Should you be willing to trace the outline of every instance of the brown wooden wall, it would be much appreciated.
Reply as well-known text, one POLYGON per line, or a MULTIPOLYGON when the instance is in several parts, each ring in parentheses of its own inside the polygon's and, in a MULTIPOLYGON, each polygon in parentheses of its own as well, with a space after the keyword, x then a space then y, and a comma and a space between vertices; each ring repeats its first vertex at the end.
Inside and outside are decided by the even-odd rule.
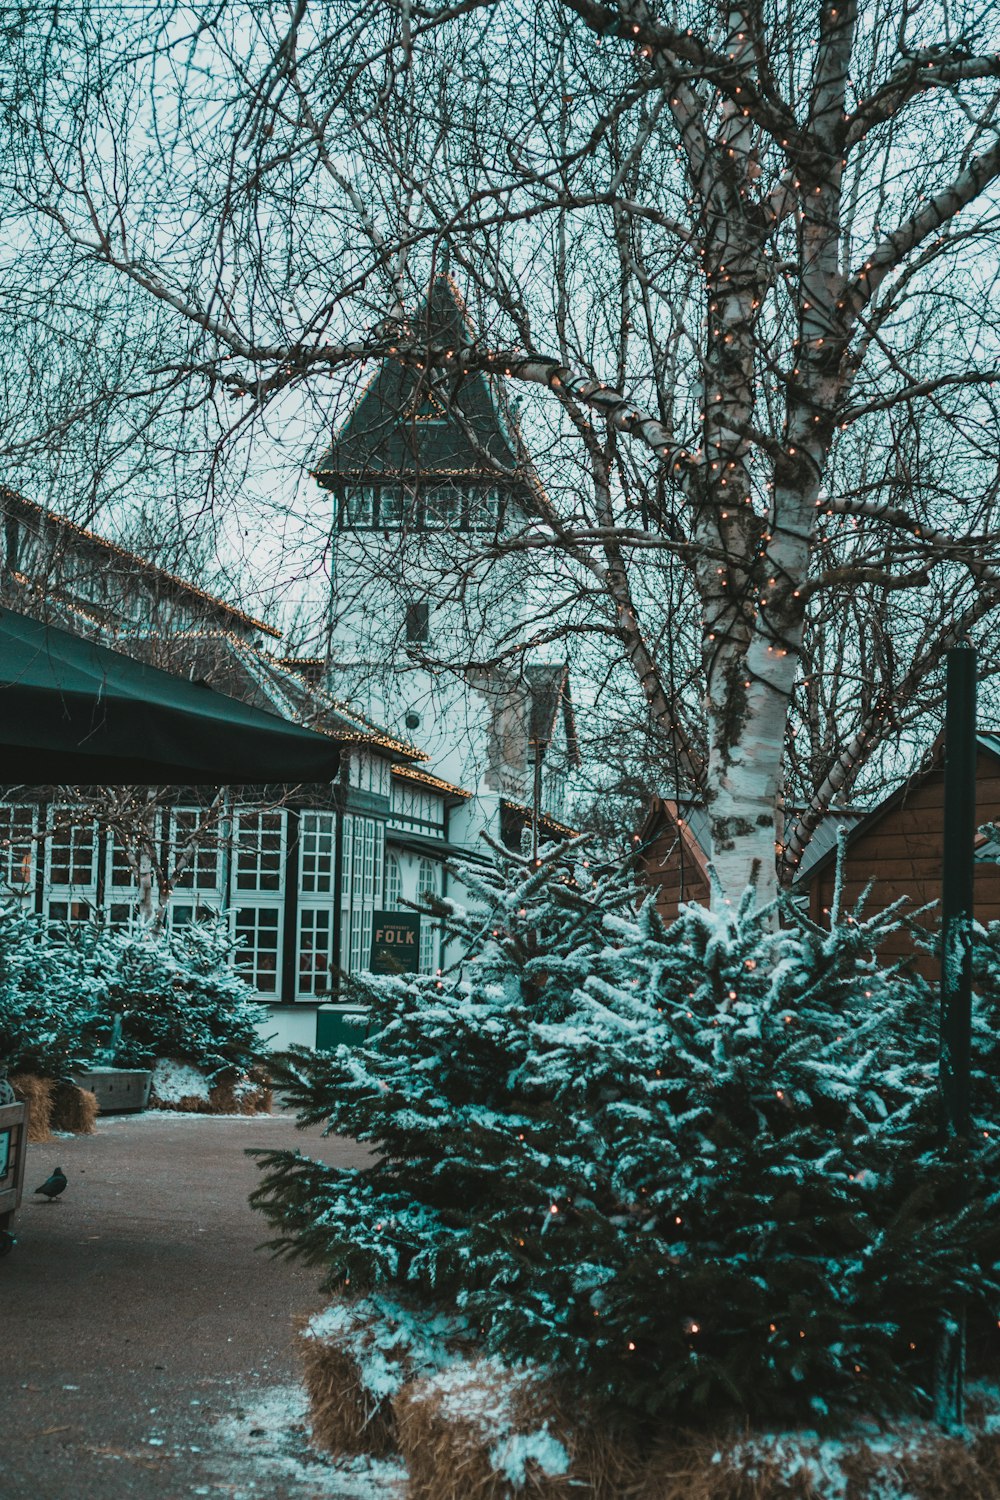
POLYGON ((646 879, 655 892, 656 908, 665 921, 672 921, 677 917, 680 901, 692 901, 708 905, 710 890, 703 859, 699 858, 686 839, 681 842, 676 825, 665 825, 662 820, 643 856, 641 863, 646 879))
MULTIPOLYGON (((880 910, 902 895, 909 898, 906 910, 913 912, 929 901, 939 902, 943 843, 944 773, 936 768, 911 784, 902 800, 851 840, 846 853, 843 899, 848 906, 857 900, 870 880, 874 883, 865 911, 880 910)), ((977 825, 1000 822, 1000 760, 983 750, 977 757, 977 825)), ((975 877, 975 917, 982 923, 1000 919, 1000 864, 977 863, 975 877)), ((821 868, 808 884, 811 916, 820 922, 833 897, 835 870, 832 860, 821 868)), ((884 956, 899 957, 911 951, 908 937, 901 932, 882 949, 884 956)), ((933 929, 939 920, 939 907, 934 907, 921 920, 921 924, 933 929)))

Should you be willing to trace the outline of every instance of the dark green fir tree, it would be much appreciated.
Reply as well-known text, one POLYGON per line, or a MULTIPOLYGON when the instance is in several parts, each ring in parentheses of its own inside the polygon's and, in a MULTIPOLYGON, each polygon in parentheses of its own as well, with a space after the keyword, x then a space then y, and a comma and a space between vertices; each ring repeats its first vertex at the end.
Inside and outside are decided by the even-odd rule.
POLYGON ((345 1172, 291 1152, 265 1152, 255 1201, 278 1231, 277 1248, 324 1264, 329 1289, 375 1290, 463 1318, 486 1350, 539 1363, 605 1412, 651 1421, 717 1419, 723 1411, 769 1420, 821 1420, 852 1408, 885 1413, 925 1401, 940 1314, 963 1307, 994 1324, 1000 1308, 999 1134, 984 1116, 971 1142, 945 1145, 938 1137, 935 997, 919 976, 877 961, 878 946, 900 919, 894 908, 873 918, 834 906, 825 929, 791 907, 760 912, 752 897, 714 912, 691 905, 668 927, 636 895, 626 874, 591 869, 580 845, 545 850, 538 861, 497 848, 491 869, 460 872, 476 910, 437 906, 463 960, 441 977, 368 977, 359 983, 373 1018, 367 1046, 289 1057, 283 1081, 304 1122, 319 1122, 373 1146, 371 1165, 345 1172))

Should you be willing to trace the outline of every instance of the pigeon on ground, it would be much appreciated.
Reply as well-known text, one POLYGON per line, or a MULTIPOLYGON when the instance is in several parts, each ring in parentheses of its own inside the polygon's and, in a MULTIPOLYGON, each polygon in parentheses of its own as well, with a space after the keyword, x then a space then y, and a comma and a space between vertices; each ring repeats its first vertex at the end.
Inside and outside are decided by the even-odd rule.
POLYGON ((61 1167, 57 1165, 51 1175, 40 1187, 35 1190, 36 1195, 41 1194, 51 1201, 55 1200, 66 1188, 68 1180, 61 1167))

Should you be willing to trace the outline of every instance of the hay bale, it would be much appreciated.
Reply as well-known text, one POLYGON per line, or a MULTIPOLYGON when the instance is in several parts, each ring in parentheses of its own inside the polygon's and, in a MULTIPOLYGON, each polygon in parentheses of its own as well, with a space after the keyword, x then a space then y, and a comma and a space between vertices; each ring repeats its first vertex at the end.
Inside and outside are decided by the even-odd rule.
POLYGON ((1000 1493, 1000 1434, 988 1431, 976 1434, 967 1442, 955 1437, 939 1438, 905 1450, 897 1463, 903 1492, 917 1500, 995 1500, 1000 1493))
POLYGON ((210 1112, 222 1114, 254 1115, 264 1113, 271 1113, 273 1096, 270 1079, 262 1069, 255 1068, 246 1073, 235 1072, 216 1082, 209 1091, 208 1100, 210 1112))
POLYGON ((27 1105, 27 1141, 32 1144, 46 1143, 52 1140, 51 1123, 55 1083, 52 1079, 26 1073, 10 1076, 9 1081, 18 1100, 27 1105))
MULTIPOLYGON (((832 1492, 825 1483, 830 1461, 824 1462, 814 1439, 811 1444, 791 1436, 779 1439, 728 1441, 695 1436, 663 1444, 647 1459, 641 1484, 632 1493, 636 1500, 827 1500, 831 1493, 844 1494, 843 1480, 832 1492)), ((854 1487, 847 1491, 854 1500, 868 1500, 868 1489, 854 1487)), ((870 1500, 882 1500, 897 1490, 873 1491, 870 1500)))
POLYGON ((846 1433, 841 1439, 821 1444, 814 1434, 789 1433, 717 1440, 701 1437, 663 1445, 647 1462, 642 1485, 624 1492, 638 1500, 828 1500, 829 1495, 841 1495, 852 1500, 884 1500, 893 1495, 915 1500, 995 1500, 1000 1491, 1000 1438, 981 1433, 969 1441, 945 1436, 928 1424, 910 1423, 894 1437, 888 1431, 874 1444, 863 1436, 846 1433))
POLYGON ((314 1442, 333 1453, 386 1457, 397 1450, 396 1429, 392 1401, 406 1383, 450 1361, 450 1347, 461 1337, 463 1326, 453 1318, 417 1315, 396 1302, 377 1295, 340 1300, 300 1326, 298 1338, 310 1408, 310 1420, 314 1442))
POLYGON ((393 1401, 400 1450, 408 1468, 410 1500, 513 1500, 526 1495, 549 1500, 569 1500, 594 1491, 579 1470, 574 1473, 572 1428, 561 1414, 550 1386, 530 1367, 511 1368, 490 1357, 462 1361, 404 1387, 393 1401))
POLYGON ((99 1110, 96 1093, 66 1081, 61 1081, 55 1085, 52 1102, 51 1125, 53 1129, 82 1134, 95 1134, 95 1123, 99 1110))

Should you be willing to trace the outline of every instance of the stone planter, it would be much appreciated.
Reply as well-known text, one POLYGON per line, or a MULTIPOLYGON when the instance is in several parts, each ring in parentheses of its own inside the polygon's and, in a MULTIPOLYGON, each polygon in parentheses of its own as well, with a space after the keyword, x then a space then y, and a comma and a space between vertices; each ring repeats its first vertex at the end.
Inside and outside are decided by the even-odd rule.
POLYGON ((152 1077, 152 1071, 101 1067, 73 1075, 73 1080, 78 1087, 92 1091, 96 1096, 100 1113, 138 1112, 146 1108, 149 1100, 152 1077))

